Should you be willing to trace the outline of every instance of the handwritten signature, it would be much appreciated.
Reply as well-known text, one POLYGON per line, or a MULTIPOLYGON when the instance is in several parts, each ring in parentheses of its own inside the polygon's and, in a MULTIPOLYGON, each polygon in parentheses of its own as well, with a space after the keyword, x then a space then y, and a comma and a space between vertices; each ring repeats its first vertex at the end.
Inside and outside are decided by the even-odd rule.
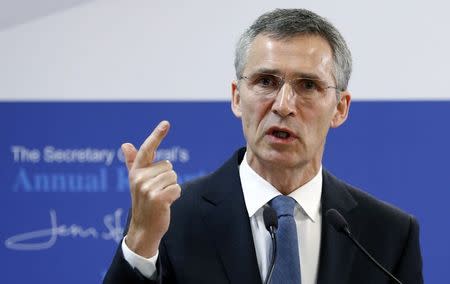
POLYGON ((5 241, 5 246, 10 249, 15 250, 29 251, 34 250, 44 250, 53 247, 59 237, 69 237, 90 238, 108 240, 112 240, 119 244, 122 238, 123 228, 121 224, 121 219, 124 209, 118 208, 112 214, 108 214, 104 216, 103 220, 106 230, 100 231, 93 227, 82 228, 82 226, 75 224, 69 226, 64 224, 58 224, 56 211, 52 209, 49 211, 50 215, 50 228, 41 229, 12 236, 5 241), (43 241, 36 241, 36 239, 46 239, 43 241))

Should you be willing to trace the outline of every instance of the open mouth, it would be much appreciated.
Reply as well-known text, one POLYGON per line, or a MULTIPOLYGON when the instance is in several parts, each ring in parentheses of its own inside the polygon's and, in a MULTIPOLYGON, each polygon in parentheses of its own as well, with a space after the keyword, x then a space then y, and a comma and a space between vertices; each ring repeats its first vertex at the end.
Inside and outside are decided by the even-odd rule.
POLYGON ((275 130, 273 131, 272 131, 271 135, 281 139, 286 139, 290 137, 291 135, 291 134, 285 131, 275 130))
POLYGON ((267 132, 267 134, 278 139, 288 140, 292 138, 295 138, 295 136, 292 132, 287 129, 284 129, 276 127, 271 127, 267 132))

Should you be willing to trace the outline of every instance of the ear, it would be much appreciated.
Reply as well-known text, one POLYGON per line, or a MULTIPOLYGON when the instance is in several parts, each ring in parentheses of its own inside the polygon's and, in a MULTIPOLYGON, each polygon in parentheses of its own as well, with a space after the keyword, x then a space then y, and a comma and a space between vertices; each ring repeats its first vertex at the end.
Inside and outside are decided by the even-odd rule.
POLYGON ((339 98, 338 104, 337 104, 336 108, 330 127, 335 128, 336 128, 343 124, 346 120, 348 116, 349 111, 351 102, 351 96, 350 92, 346 91, 342 91, 344 92, 341 92, 338 98, 339 98))
POLYGON ((233 112, 236 117, 240 118, 242 115, 240 103, 240 95, 239 90, 238 83, 236 80, 232 82, 231 87, 232 92, 231 107, 233 112))

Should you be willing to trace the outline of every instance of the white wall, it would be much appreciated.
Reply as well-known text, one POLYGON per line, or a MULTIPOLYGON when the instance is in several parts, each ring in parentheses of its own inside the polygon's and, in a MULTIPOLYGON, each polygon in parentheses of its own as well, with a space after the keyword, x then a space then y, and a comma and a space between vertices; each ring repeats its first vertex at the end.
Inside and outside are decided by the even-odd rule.
POLYGON ((62 100, 228 100, 230 92, 230 81, 234 79, 233 58, 234 46, 240 33, 260 14, 275 7, 302 7, 310 9, 329 19, 339 28, 346 38, 354 56, 354 71, 350 86, 355 100, 449 99, 450 40, 448 34, 450 19, 447 14, 450 6, 446 1, 322 1, 277 1, 259 0, 245 1, 231 0, 225 1, 97 0, 0 31, 0 101, 62 100))

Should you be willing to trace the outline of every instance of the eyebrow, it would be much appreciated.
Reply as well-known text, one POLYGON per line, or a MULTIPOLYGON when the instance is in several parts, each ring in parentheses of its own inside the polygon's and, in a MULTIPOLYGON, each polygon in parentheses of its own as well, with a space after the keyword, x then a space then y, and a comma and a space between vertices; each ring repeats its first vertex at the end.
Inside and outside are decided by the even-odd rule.
POLYGON ((313 73, 297 72, 295 73, 294 74, 294 78, 304 78, 316 80, 323 81, 325 82, 324 78, 322 78, 316 74, 313 73))
POLYGON ((252 71, 252 74, 258 74, 265 73, 269 74, 278 75, 280 76, 283 75, 282 72, 276 69, 264 68, 258 68, 260 69, 256 69, 253 73, 252 71))
MULTIPOLYGON (((293 77, 296 78, 303 78, 317 80, 326 82, 325 81, 325 80, 317 75, 317 74, 305 72, 295 72, 293 77)), ((254 73, 253 71, 253 74, 259 74, 264 73, 276 75, 281 76, 285 75, 284 74, 284 73, 277 69, 265 68, 258 68, 260 69, 256 69, 254 73)))

